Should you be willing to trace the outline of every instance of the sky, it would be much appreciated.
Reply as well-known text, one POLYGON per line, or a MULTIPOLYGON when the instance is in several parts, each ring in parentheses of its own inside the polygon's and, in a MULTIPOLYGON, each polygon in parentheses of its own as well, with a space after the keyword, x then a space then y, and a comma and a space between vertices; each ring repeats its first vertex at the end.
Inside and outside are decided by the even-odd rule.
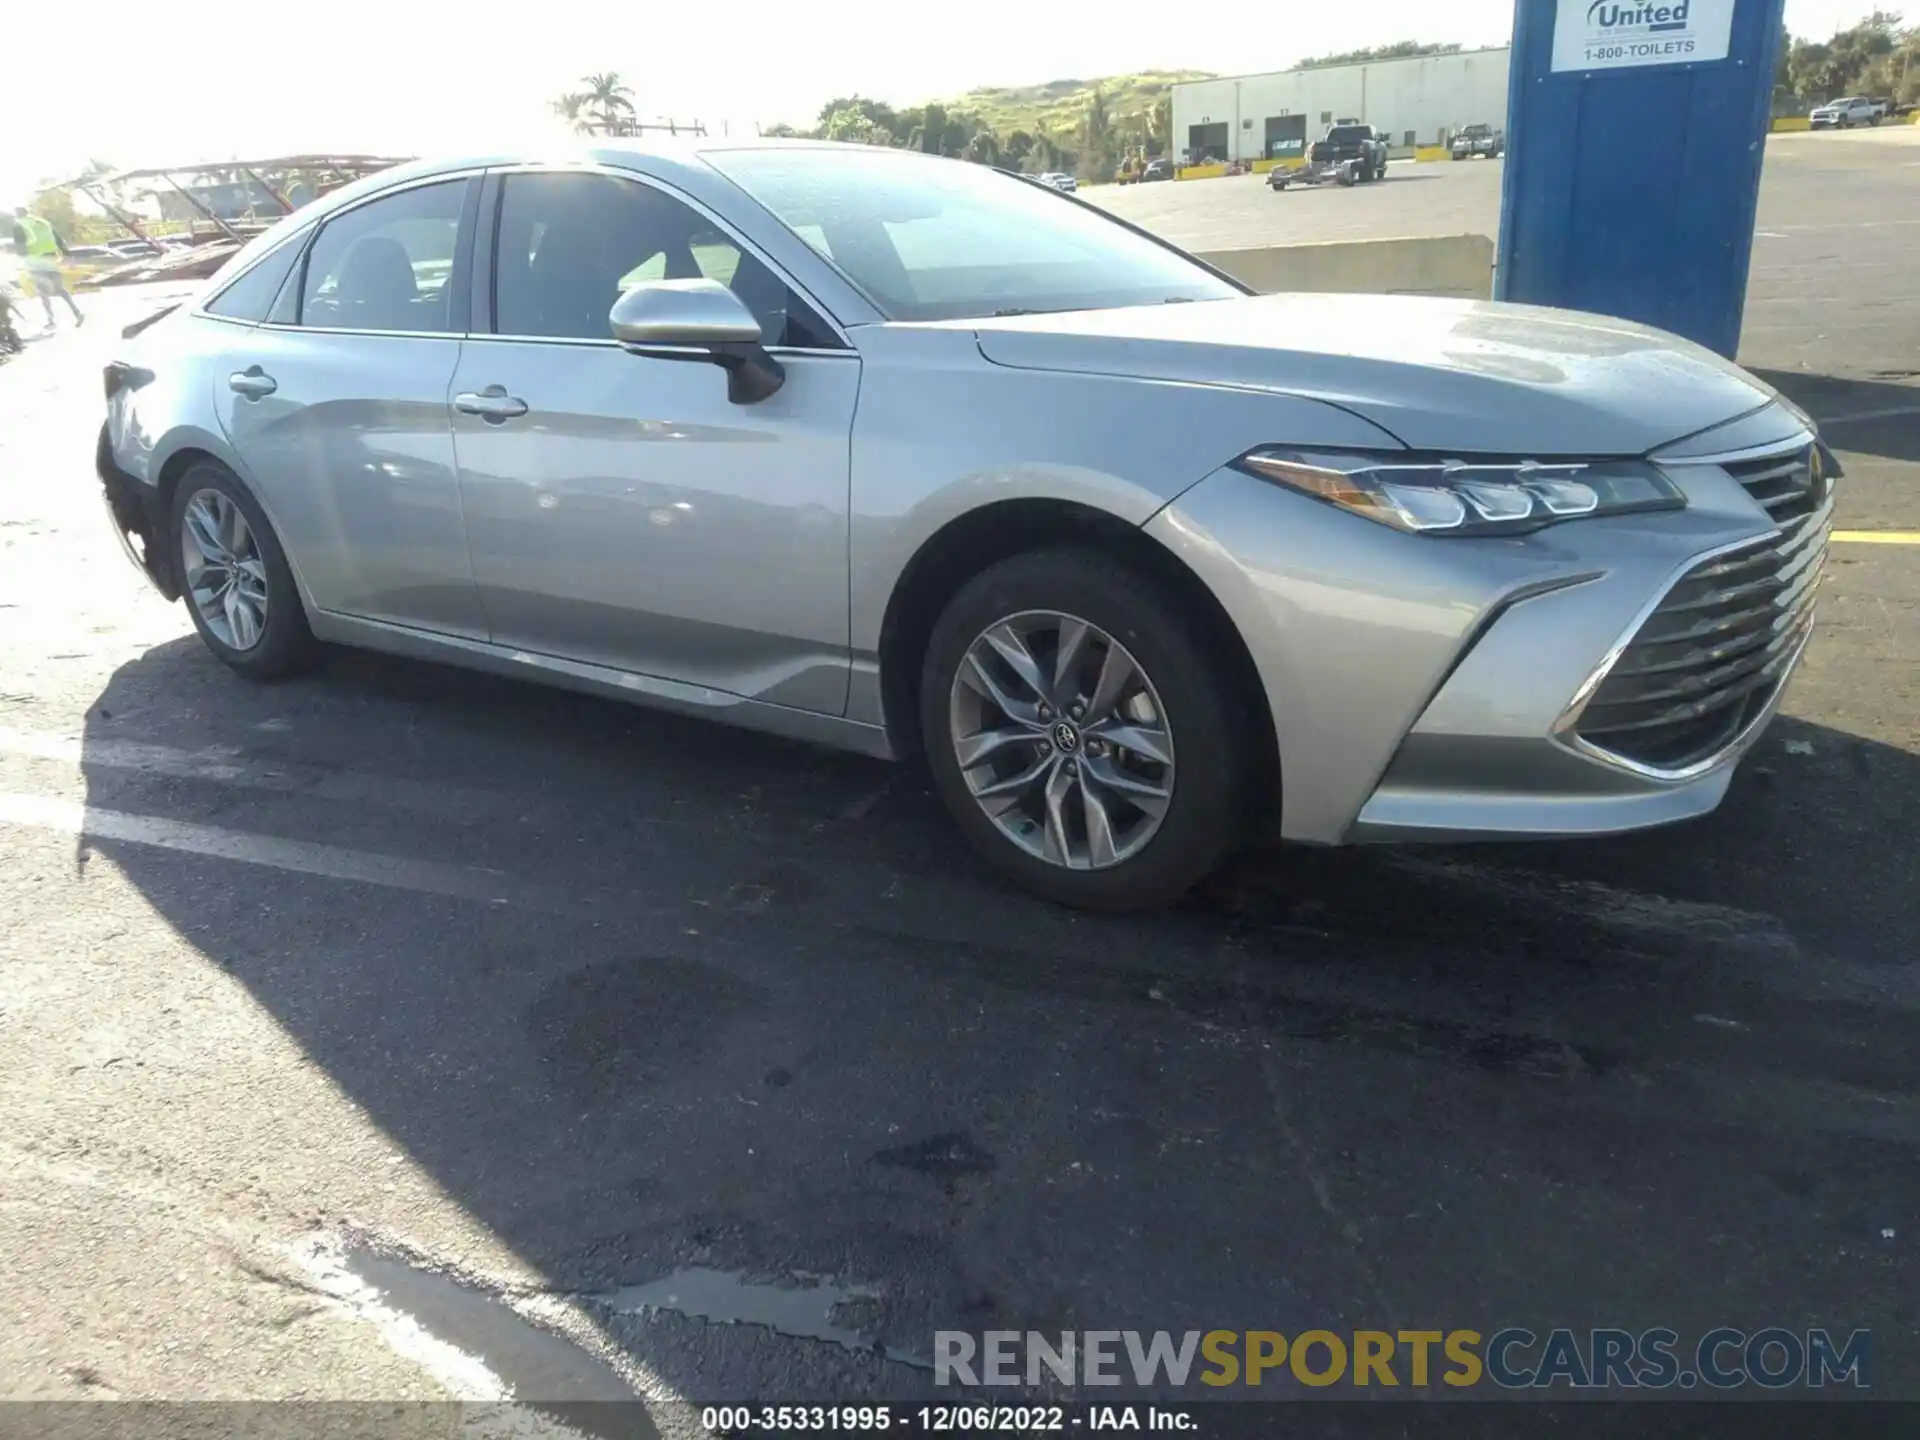
MULTIPOLYGON (((1169 23, 1164 8, 1081 3, 1020 8, 928 6, 908 0, 731 0, 724 5, 545 0, 535 5, 425 3, 421 0, 329 0, 297 6, 269 0, 243 7, 101 0, 57 44, 9 45, 0 134, 0 204, 16 204, 40 180, 77 173, 92 156, 122 168, 324 150, 407 155, 524 144, 561 133, 547 103, 588 71, 617 70, 634 90, 642 117, 671 116, 751 135, 755 122, 810 123, 824 99, 855 92, 905 106, 978 88, 1149 70, 1188 69, 1237 74, 1284 68, 1302 57, 1406 39, 1497 45, 1509 39, 1513 0, 1362 0, 1330 6, 1232 3, 1189 24, 1169 23)), ((1873 0, 1786 0, 1786 23, 1795 33, 1823 37, 1869 13, 1873 0)), ((63 26, 45 15, 35 22, 42 37, 63 26)))

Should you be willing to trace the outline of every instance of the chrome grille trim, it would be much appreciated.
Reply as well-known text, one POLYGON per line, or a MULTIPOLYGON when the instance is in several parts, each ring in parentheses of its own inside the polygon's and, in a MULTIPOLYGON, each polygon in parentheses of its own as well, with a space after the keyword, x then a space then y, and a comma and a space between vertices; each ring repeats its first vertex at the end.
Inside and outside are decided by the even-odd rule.
POLYGON ((1816 484, 1812 444, 1802 440, 1790 448, 1717 462, 1780 527, 1772 534, 1729 546, 1701 558, 1672 580, 1583 687, 1556 728, 1557 737, 1583 753, 1655 778, 1682 780, 1709 770, 1740 749, 1770 714, 1811 635, 1833 512, 1831 484, 1816 484))

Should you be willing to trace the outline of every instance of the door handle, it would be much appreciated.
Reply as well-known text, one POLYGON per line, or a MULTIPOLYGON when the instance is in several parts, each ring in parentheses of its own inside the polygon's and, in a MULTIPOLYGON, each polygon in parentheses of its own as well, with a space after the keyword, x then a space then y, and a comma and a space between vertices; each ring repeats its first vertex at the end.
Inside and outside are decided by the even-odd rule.
POLYGON ((257 400, 277 391, 277 382, 256 364, 243 371, 238 371, 230 374, 228 383, 231 390, 247 398, 257 400))
POLYGON ((453 406, 460 412, 479 416, 491 422, 498 423, 527 414, 529 408, 525 401, 508 394, 503 386, 494 384, 479 392, 459 392, 453 398, 453 406))

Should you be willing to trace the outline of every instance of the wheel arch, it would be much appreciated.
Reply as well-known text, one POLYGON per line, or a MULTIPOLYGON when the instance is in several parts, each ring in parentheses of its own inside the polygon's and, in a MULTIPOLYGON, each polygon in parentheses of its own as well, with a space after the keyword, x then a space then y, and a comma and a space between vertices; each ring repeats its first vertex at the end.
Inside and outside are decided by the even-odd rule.
POLYGON ((902 569, 881 619, 878 653, 882 716, 893 752, 916 763, 920 755, 919 688, 928 643, 938 618, 958 589, 986 567, 1029 551, 1063 545, 1079 546, 1121 558, 1154 578, 1200 619, 1213 656, 1233 691, 1260 790, 1277 807, 1280 759, 1271 709, 1251 651, 1207 583, 1161 542, 1113 514, 1076 502, 1044 497, 997 501, 957 516, 927 538, 902 569))
POLYGON ((156 528, 168 537, 159 549, 175 588, 184 589, 174 551, 172 520, 180 480, 196 463, 207 462, 218 466, 240 487, 265 516, 290 569, 302 603, 310 615, 314 610, 313 600, 302 573, 300 560, 288 543, 285 530, 247 473, 217 442, 191 435, 183 437, 150 472, 154 478, 156 528))

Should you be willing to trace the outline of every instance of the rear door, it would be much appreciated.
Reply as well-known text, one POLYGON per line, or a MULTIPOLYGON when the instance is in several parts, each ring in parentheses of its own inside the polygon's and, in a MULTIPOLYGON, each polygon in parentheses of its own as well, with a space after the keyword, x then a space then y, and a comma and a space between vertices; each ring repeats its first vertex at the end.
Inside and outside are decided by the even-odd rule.
POLYGON ((524 170, 496 176, 497 216, 483 228, 493 253, 492 283, 454 379, 455 441, 476 577, 495 643, 813 711, 842 713, 849 678, 848 517, 851 431, 860 360, 812 305, 718 220, 658 186, 607 172, 524 170), (645 279, 704 278, 728 284, 760 318, 766 342, 786 372, 783 388, 754 404, 731 403, 725 373, 713 365, 632 355, 611 339, 608 313, 624 288, 645 279))
POLYGON ((476 175, 420 183, 382 193, 326 219, 281 292, 268 321, 235 340, 232 367, 214 380, 223 422, 315 604, 324 611, 475 639, 487 634, 472 575, 456 474, 448 397, 468 312, 468 272, 480 177, 476 175))

